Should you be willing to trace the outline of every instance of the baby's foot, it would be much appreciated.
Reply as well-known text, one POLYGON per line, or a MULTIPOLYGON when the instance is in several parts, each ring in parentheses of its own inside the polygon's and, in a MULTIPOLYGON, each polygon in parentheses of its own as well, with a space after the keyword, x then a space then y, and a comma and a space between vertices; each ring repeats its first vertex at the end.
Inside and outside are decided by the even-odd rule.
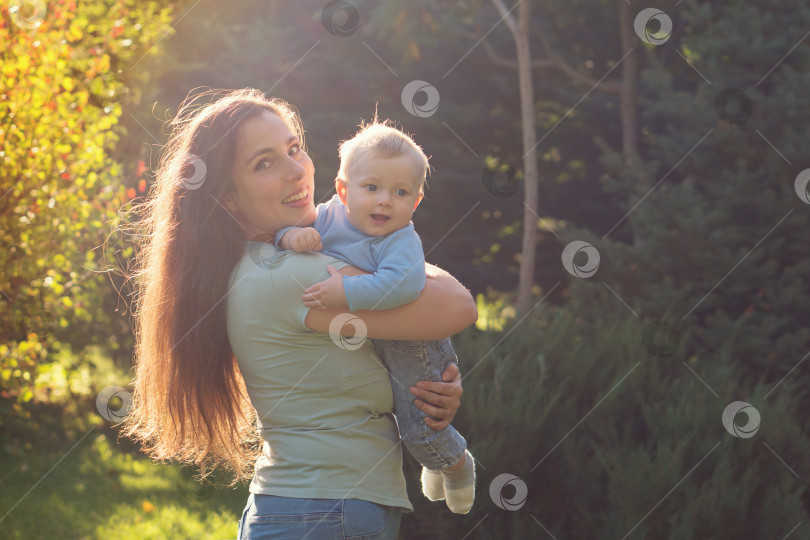
POLYGON ((423 494, 431 501, 443 500, 445 497, 442 472, 438 470, 431 470, 423 467, 421 479, 423 494))
POLYGON ((453 513, 464 514, 469 512, 473 504, 475 496, 475 476, 474 459, 468 450, 461 459, 465 460, 463 465, 460 468, 453 470, 442 469, 444 491, 447 506, 453 513))

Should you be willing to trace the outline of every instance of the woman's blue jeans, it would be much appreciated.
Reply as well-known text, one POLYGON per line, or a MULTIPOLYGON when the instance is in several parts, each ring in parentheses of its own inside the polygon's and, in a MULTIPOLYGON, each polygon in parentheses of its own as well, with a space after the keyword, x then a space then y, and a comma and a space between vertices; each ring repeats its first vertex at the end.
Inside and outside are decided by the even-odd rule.
POLYGON ((239 524, 237 540, 393 540, 397 538, 400 525, 402 509, 356 499, 317 499, 295 498, 250 493, 239 524))

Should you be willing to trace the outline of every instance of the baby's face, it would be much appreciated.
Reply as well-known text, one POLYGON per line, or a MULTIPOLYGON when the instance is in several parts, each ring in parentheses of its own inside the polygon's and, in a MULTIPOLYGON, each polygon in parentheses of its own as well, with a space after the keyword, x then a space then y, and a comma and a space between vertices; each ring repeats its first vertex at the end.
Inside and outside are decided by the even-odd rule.
POLYGON ((349 177, 344 183, 338 178, 338 193, 346 206, 349 221, 357 228, 369 236, 385 236, 408 225, 415 209, 422 197, 421 188, 423 180, 421 171, 412 158, 406 155, 388 158, 380 158, 368 154, 349 173, 349 177), (345 195, 341 195, 341 183, 345 186, 345 195))

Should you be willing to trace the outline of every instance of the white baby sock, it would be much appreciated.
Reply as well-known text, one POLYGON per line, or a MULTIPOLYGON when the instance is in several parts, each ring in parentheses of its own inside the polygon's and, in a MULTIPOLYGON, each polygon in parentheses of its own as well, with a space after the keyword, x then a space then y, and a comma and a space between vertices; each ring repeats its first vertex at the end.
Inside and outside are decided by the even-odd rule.
POLYGON ((464 465, 458 469, 450 471, 446 469, 442 470, 444 492, 447 506, 453 513, 464 514, 469 512, 473 504, 475 496, 475 475, 474 458, 467 449, 462 459, 466 458, 464 465))
POLYGON ((431 501, 443 500, 445 497, 442 472, 438 470, 431 470, 423 467, 421 477, 423 494, 431 501))

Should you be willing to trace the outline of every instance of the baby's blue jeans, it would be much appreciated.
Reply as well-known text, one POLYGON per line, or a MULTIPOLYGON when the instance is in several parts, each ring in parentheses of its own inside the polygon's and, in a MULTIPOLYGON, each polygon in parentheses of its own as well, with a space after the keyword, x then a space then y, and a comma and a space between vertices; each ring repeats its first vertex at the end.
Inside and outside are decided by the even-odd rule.
POLYGON ((377 353, 389 371, 394 401, 394 409, 401 438, 404 445, 413 457, 426 468, 434 470, 445 469, 457 463, 466 449, 466 440, 451 426, 437 432, 426 425, 424 420, 428 415, 414 405, 415 396, 409 392, 409 388, 421 380, 442 381, 441 374, 450 362, 459 362, 449 338, 437 341, 371 340, 377 353))

